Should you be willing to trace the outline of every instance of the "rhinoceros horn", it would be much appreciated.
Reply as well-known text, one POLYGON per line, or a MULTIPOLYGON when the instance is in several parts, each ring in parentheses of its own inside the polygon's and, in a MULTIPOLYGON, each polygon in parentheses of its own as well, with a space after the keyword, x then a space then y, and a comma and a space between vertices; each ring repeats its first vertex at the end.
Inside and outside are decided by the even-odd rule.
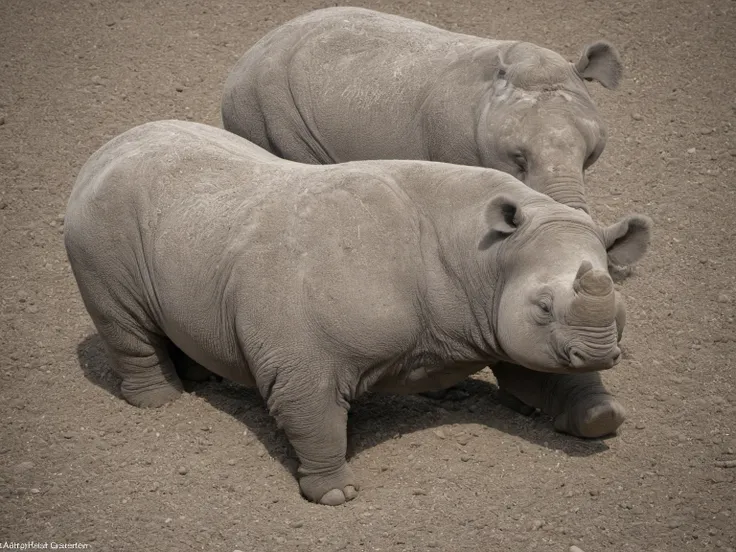
POLYGON ((602 270, 592 268, 591 262, 583 261, 572 284, 576 294, 571 305, 568 315, 572 324, 599 327, 604 327, 613 323, 616 315, 615 298, 613 283, 608 273, 602 270))

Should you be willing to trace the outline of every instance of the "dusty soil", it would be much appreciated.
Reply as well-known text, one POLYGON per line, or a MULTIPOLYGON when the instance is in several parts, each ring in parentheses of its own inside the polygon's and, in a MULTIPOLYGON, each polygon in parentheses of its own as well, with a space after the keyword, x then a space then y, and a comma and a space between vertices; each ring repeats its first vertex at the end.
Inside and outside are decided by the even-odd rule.
POLYGON ((89 544, 89 550, 428 550, 567 551, 572 544, 587 552, 610 550, 733 550, 736 546, 735 467, 736 433, 736 257, 736 130, 733 126, 736 107, 736 4, 731 0, 526 1, 508 0, 373 1, 360 4, 478 35, 534 41, 576 59, 584 42, 605 37, 621 48, 627 72, 620 91, 590 86, 611 131, 606 151, 589 176, 588 189, 595 216, 606 223, 630 211, 647 212, 657 223, 651 252, 622 287, 629 309, 625 360, 605 378, 629 410, 629 418, 617 437, 589 442, 555 433, 545 416, 523 417, 498 404, 493 377, 486 372, 468 382, 457 400, 365 397, 354 406, 350 422, 350 462, 364 485, 359 499, 337 509, 312 505, 300 497, 285 443, 255 393, 218 382, 202 384, 174 404, 158 410, 139 410, 123 402, 70 273, 61 240, 63 212, 76 173, 88 156, 111 137, 139 123, 162 118, 183 118, 219 125, 220 88, 236 59, 269 29, 307 10, 332 5, 314 0, 184 2, 144 0, 40 1, 4 0, 0 5, 0 419, 0 542, 33 541, 89 544))

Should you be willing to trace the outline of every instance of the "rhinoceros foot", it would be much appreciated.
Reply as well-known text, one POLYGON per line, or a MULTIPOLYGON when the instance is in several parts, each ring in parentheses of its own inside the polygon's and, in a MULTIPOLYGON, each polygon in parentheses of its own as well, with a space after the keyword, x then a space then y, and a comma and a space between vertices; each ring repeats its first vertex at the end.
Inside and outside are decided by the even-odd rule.
POLYGON ((130 385, 124 380, 121 386, 121 393, 128 403, 141 408, 157 408, 175 400, 182 394, 182 387, 180 383, 177 385, 165 381, 147 386, 144 388, 139 388, 130 385))
POLYGON ((598 438, 614 434, 624 421, 626 414, 624 407, 614 398, 609 395, 598 399, 593 398, 580 404, 574 404, 567 410, 556 416, 554 420, 554 426, 557 431, 585 438, 598 438))
POLYGON ((340 505, 348 501, 355 499, 358 495, 359 486, 356 482, 352 469, 345 463, 337 471, 327 474, 312 474, 302 475, 299 480, 299 484, 303 494, 311 501, 326 505, 335 506, 340 505))

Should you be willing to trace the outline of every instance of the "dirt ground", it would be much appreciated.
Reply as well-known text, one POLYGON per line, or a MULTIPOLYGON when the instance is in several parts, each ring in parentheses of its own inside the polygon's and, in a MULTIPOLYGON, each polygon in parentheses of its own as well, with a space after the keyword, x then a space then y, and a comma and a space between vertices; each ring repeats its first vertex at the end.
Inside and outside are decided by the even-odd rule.
POLYGON ((2 0, 0 12, 0 542, 82 543, 97 551, 180 550, 226 551, 325 550, 567 551, 572 544, 586 551, 735 550, 736 542, 736 446, 736 245, 736 96, 736 2, 729 0, 520 1, 516 0, 377 0, 359 5, 408 16, 451 29, 484 36, 534 41, 576 59, 584 43, 604 37, 620 48, 627 69, 619 91, 589 86, 609 126, 609 145, 587 180, 594 216, 606 224, 633 210, 652 216, 656 225, 651 251, 621 288, 629 306, 624 361, 604 377, 630 413, 617 437, 588 441, 556 434, 545 416, 523 417, 497 403, 495 382, 488 371, 468 381, 457 400, 366 397, 353 406, 349 425, 350 461, 363 486, 358 500, 337 508, 312 505, 300 497, 285 443, 255 393, 222 383, 201 384, 174 404, 157 410, 138 410, 122 400, 70 272, 62 242, 63 211, 75 176, 89 155, 111 137, 139 123, 164 118, 188 119, 220 126, 219 102, 226 75, 239 56, 269 29, 305 11, 334 4, 315 0, 235 1, 2 0))

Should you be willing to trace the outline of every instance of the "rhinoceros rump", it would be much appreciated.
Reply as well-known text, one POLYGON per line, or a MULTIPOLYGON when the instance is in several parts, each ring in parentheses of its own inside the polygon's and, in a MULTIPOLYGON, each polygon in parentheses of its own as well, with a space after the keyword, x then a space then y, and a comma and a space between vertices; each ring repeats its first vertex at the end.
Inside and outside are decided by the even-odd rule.
POLYGON ((114 370, 122 377, 121 392, 132 405, 158 406, 179 396, 182 387, 168 352, 170 342, 211 372, 243 384, 256 386, 298 454, 300 489, 309 500, 336 505, 357 496, 358 483, 345 461, 347 411, 351 400, 367 390, 414 392, 444 388, 501 359, 536 370, 579 374, 610 367, 618 360, 616 309, 606 268, 608 255, 639 257, 648 220, 634 214, 607 228, 599 228, 586 213, 559 204, 499 171, 420 161, 370 161, 327 166, 304 165, 282 160, 230 132, 194 123, 163 121, 139 126, 112 140, 91 156, 80 172, 67 207, 64 236, 67 253, 85 305, 109 353, 114 370))

